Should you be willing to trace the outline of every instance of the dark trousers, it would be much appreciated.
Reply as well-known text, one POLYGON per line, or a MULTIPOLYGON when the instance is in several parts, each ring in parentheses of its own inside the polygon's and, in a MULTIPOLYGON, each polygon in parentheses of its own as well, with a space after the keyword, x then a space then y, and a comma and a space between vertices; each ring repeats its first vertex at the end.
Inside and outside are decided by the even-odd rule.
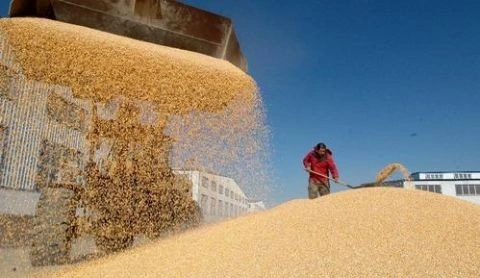
POLYGON ((315 180, 313 179, 309 179, 308 192, 309 199, 314 199, 320 196, 328 195, 330 192, 330 186, 328 181, 324 182, 315 180))

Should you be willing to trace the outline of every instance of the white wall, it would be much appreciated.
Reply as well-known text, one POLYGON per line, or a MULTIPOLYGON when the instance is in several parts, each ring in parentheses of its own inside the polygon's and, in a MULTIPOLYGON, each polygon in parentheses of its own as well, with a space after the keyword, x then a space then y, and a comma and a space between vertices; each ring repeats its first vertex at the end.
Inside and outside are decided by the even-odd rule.
POLYGON ((456 184, 480 184, 480 180, 421 180, 419 181, 413 181, 413 185, 440 185, 443 196, 444 195, 455 197, 464 200, 480 205, 480 195, 470 196, 457 196, 456 191, 456 184))
POLYGON ((248 212, 248 205, 247 198, 243 192, 233 179, 209 173, 192 170, 174 170, 174 173, 178 175, 184 175, 190 179, 192 183, 192 198, 197 201, 202 211, 205 221, 210 222, 238 216, 248 212))

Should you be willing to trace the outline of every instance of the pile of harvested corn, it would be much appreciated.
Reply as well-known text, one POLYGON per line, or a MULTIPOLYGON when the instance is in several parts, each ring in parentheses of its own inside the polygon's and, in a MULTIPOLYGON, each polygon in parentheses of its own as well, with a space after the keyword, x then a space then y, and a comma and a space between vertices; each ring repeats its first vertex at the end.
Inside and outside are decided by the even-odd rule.
POLYGON ((54 273, 46 273, 40 277, 255 277, 478 277, 480 270, 480 206, 447 196, 422 191, 387 188, 371 188, 343 192, 312 200, 294 200, 265 212, 241 217, 227 222, 201 228, 117 255, 69 267, 54 273))

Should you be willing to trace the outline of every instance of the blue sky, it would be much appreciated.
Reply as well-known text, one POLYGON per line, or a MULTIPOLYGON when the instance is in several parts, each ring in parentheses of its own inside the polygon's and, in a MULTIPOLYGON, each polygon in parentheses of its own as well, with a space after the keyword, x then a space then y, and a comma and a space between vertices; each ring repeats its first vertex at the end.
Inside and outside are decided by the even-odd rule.
POLYGON ((2 17, 6 17, 8 13, 9 3, 9 1, 7 0, 0 0, 0 16, 2 17))
MULTIPOLYGON (((272 197, 274 204, 306 196, 307 174, 302 170, 301 159, 317 142, 324 142, 332 149, 342 179, 353 185, 375 180, 376 173, 389 163, 400 162, 412 172, 421 171, 480 170, 480 20, 480 1, 363 1, 223 0, 186 0, 182 2, 231 18, 245 56, 248 60, 250 73, 260 88, 267 114, 267 121, 272 131, 272 166, 276 187, 272 197)), ((8 1, 0 0, 0 12, 3 17, 8 9, 8 1)), ((333 185, 333 191, 342 190, 341 186, 333 185)))
MULTIPOLYGON (((480 1, 282 1, 232 0, 220 1, 192 0, 183 2, 229 17, 233 20, 242 49, 248 60, 250 73, 258 83, 266 106, 268 122, 272 130, 273 166, 279 187, 274 197, 278 202, 306 197, 306 175, 302 168, 301 161, 306 152, 318 142, 324 141, 333 151, 342 179, 353 185, 374 180, 377 172, 390 163, 401 162, 412 172, 421 171, 480 170, 480 20, 480 1)), ((333 190, 340 190, 341 186, 335 186, 333 190)))

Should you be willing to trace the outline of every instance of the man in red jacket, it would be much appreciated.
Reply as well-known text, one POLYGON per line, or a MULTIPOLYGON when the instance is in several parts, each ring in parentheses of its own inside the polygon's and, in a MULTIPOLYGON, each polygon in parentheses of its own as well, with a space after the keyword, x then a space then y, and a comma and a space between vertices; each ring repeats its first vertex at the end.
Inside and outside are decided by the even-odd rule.
POLYGON ((339 178, 339 174, 337 168, 333 159, 332 152, 328 149, 324 143, 320 143, 315 146, 313 150, 311 151, 304 157, 303 162, 306 171, 309 172, 309 178, 308 193, 310 200, 330 193, 330 185, 328 177, 330 173, 335 181, 338 182, 339 178), (315 174, 317 173, 322 175, 315 174))

